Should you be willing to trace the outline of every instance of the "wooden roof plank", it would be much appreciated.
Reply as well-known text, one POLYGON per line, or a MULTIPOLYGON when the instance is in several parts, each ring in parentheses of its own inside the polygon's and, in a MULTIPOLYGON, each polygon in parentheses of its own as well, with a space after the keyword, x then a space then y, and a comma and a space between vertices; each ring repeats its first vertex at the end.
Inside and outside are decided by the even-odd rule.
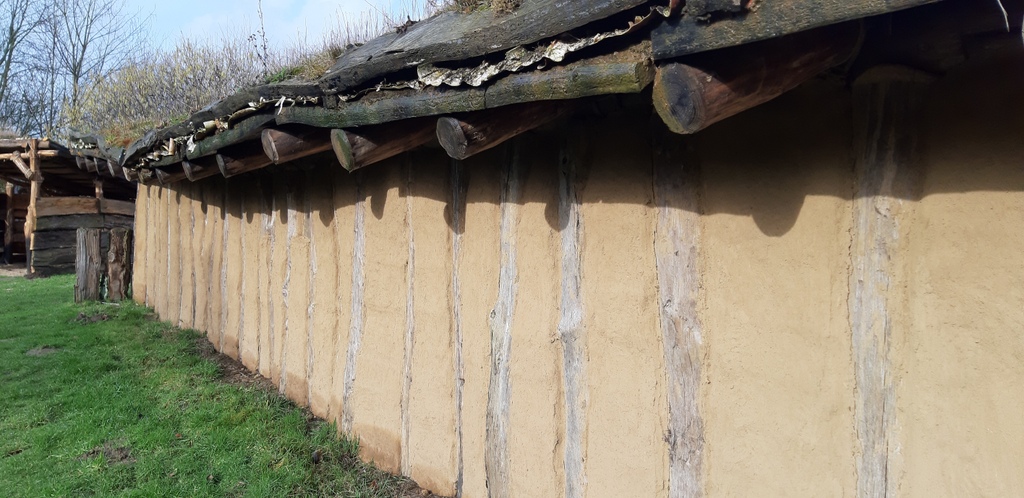
POLYGON ((513 13, 498 14, 491 10, 481 10, 467 14, 447 12, 413 25, 403 32, 386 34, 342 54, 331 69, 320 81, 326 94, 344 92, 379 80, 388 75, 420 64, 463 60, 499 52, 552 37, 643 4, 647 0, 525 0, 513 13))
POLYGON ((763 40, 827 25, 933 3, 940 0, 765 0, 758 3, 756 9, 734 17, 708 22, 693 16, 684 16, 668 20, 654 29, 651 36, 655 60, 669 59, 696 53, 763 40))

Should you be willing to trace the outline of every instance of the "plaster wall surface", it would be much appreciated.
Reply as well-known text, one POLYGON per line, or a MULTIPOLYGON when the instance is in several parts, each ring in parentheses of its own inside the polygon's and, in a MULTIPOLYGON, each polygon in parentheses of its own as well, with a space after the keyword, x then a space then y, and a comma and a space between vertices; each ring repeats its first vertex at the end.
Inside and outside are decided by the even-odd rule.
MULTIPOLYGON (((528 134, 462 162, 452 162, 438 149, 429 147, 350 175, 319 159, 246 178, 215 179, 185 189, 140 187, 137 220, 147 220, 136 250, 139 294, 163 318, 190 323, 189 310, 214 345, 270 378, 291 398, 350 431, 360 440, 363 457, 441 493, 478 497, 500 488, 520 496, 681 496, 672 482, 670 393, 677 372, 666 366, 665 316, 659 298, 658 234, 659 218, 652 165, 659 123, 629 106, 571 122, 571 130, 549 129, 528 134), (509 340, 507 370, 494 348, 509 340), (494 387, 507 388, 507 405, 494 402, 494 387), (496 437, 498 415, 508 415, 505 436, 496 437), (499 284, 514 255, 512 280, 499 284), (191 265, 195 278, 177 278, 191 265), (507 465, 505 475, 485 461, 507 465)), ((860 457, 867 436, 857 429, 857 345, 852 336, 855 246, 866 243, 856 224, 855 127, 848 88, 818 80, 694 136, 670 138, 680 160, 698 174, 687 177, 696 208, 696 316, 684 317, 700 324, 697 377, 698 407, 689 419, 703 443, 696 480, 706 496, 857 496, 860 457)), ((905 496, 1022 494, 1024 383, 1024 167, 1024 104, 1013 97, 1024 83, 1024 71, 994 64, 949 74, 927 90, 920 162, 913 164, 919 188, 899 198, 895 251, 886 258, 889 380, 894 383, 894 423, 886 427, 887 486, 905 496)))

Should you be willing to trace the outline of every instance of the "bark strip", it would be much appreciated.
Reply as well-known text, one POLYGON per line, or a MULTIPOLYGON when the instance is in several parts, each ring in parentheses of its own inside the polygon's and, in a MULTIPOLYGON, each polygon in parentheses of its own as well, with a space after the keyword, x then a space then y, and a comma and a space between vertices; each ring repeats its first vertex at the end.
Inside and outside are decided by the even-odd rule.
POLYGON ((485 454, 485 469, 490 498, 504 498, 511 497, 508 442, 509 436, 511 394, 510 361, 512 336, 511 330, 516 294, 517 267, 516 262, 516 234, 519 212, 521 173, 518 144, 512 144, 508 149, 508 157, 504 166, 500 199, 501 218, 500 225, 500 245, 501 261, 500 265, 497 302, 490 314, 491 367, 486 419, 485 454))
POLYGON ((574 141, 570 137, 561 149, 559 180, 559 224, 561 228, 561 291, 558 336, 561 342, 563 359, 563 386, 565 410, 565 434, 564 449, 565 497, 570 498, 581 498, 586 495, 585 462, 586 456, 585 445, 586 413, 588 398, 587 392, 586 345, 587 340, 583 320, 581 260, 581 237, 583 231, 577 178, 578 158, 574 151, 574 141))
POLYGON ((913 197, 917 178, 913 171, 917 147, 916 132, 923 93, 929 78, 917 72, 895 67, 879 67, 869 71, 854 83, 856 149, 854 215, 851 251, 852 263, 849 294, 850 321, 856 382, 855 418, 860 450, 857 463, 857 497, 874 497, 895 496, 897 484, 889 470, 893 465, 895 417, 895 374, 890 357, 893 309, 901 305, 892 280, 898 278, 899 269, 894 257, 902 245, 899 218, 906 213, 902 199, 913 197))
POLYGON ((410 475, 412 470, 409 455, 411 426, 409 410, 412 382, 412 376, 415 328, 414 315, 415 240, 415 234, 413 224, 412 193, 413 170, 407 154, 403 166, 406 179, 405 191, 406 205, 406 218, 408 253, 407 273, 406 320, 403 355, 403 383, 400 403, 401 421, 401 470, 403 475, 410 475))
POLYGON ((451 241, 452 252, 451 307, 452 313, 455 371, 455 397, 456 409, 455 413, 456 455, 457 474, 455 486, 457 497, 461 497, 464 479, 464 446, 462 425, 465 373, 463 354, 463 336, 461 312, 461 283, 459 277, 461 242, 466 204, 464 171, 462 161, 451 160, 452 220, 451 241))
POLYGON ((366 195, 359 179, 357 177, 357 200, 355 206, 355 241, 353 249, 353 265, 351 289, 352 294, 349 343, 347 353, 343 384, 342 429, 346 434, 352 434, 354 414, 350 403, 356 375, 356 362, 359 352, 364 321, 363 313, 364 309, 364 282, 365 260, 365 209, 366 195))
POLYGON ((665 360, 669 426, 667 436, 669 463, 669 498, 687 498, 703 496, 702 474, 704 441, 703 420, 699 409, 702 350, 702 329, 698 314, 700 274, 699 261, 700 233, 698 181, 696 168, 683 162, 678 140, 662 137, 654 149, 654 192, 658 215, 654 247, 658 274, 660 322, 665 360))

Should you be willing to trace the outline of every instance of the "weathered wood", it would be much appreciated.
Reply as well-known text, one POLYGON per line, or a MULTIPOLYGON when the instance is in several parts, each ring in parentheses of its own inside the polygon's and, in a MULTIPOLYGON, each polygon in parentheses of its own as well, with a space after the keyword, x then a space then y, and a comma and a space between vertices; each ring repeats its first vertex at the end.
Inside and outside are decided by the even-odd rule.
MULTIPOLYGON (((38 158, 52 158, 61 157, 60 151, 54 150, 38 150, 36 153, 38 158)), ((12 160, 14 156, 18 156, 27 155, 23 152, 14 152, 10 153, 0 153, 0 160, 12 160)))
POLYGON ((350 172, 389 158, 433 141, 436 137, 436 121, 430 117, 397 122, 386 126, 365 128, 349 131, 337 129, 330 131, 330 142, 338 160, 344 168, 350 172))
POLYGON ((587 373, 586 330, 583 324, 582 279, 582 252, 583 220, 581 215, 578 172, 581 144, 579 135, 571 135, 561 149, 560 158, 558 210, 561 229, 561 287, 559 311, 558 336, 562 346, 563 398, 565 413, 565 427, 563 460, 565 476, 565 497, 570 498, 581 498, 587 495, 585 474, 588 389, 587 373))
POLYGON ((328 93, 342 92, 355 88, 424 62, 460 61, 534 42, 560 34, 642 4, 644 0, 591 0, 570 5, 540 0, 526 0, 513 12, 503 15, 496 15, 491 10, 480 10, 467 14, 447 12, 426 21, 415 24, 403 32, 386 34, 342 54, 330 71, 320 81, 328 93))
POLYGON ((86 158, 82 156, 77 156, 76 154, 75 159, 76 165, 79 169, 86 172, 88 167, 87 162, 88 162, 86 158))
POLYGON ((25 220, 24 229, 26 248, 27 253, 26 260, 26 265, 29 271, 32 271, 31 265, 32 261, 31 253, 34 233, 37 228, 37 204, 40 196, 43 179, 39 172, 39 156, 36 147, 36 140, 29 140, 29 166, 31 182, 29 196, 29 205, 25 220))
POLYGON ((219 174, 220 170, 215 158, 198 158, 200 159, 182 161, 182 167, 185 174, 188 179, 193 182, 219 174))
POLYGON ((220 172, 225 178, 233 176, 260 169, 274 163, 261 150, 257 152, 226 152, 216 154, 216 159, 220 172))
POLYGON ((120 215, 134 217, 135 213, 135 202, 104 198, 100 200, 100 212, 104 214, 120 215))
POLYGON ((463 116, 458 118, 450 117, 440 118, 437 122, 437 137, 442 146, 453 159, 465 159, 478 153, 496 146, 518 135, 556 119, 570 110, 571 104, 567 102, 556 102, 552 103, 536 102, 509 106, 463 116))
POLYGON ((39 174, 32 171, 29 166, 24 160, 19 153, 15 153, 10 155, 10 159, 15 165, 23 174, 25 178, 31 181, 33 180, 40 179, 39 174))
POLYGON ((44 139, 43 140, 22 138, 23 139, 0 139, 0 147, 5 149, 9 148, 13 149, 16 148, 27 149, 31 140, 37 140, 37 146, 40 151, 51 148, 51 141, 44 139))
MULTIPOLYGON (((47 267, 71 265, 75 265, 76 261, 76 254, 77 240, 75 246, 63 248, 33 249, 31 252, 33 272, 38 272, 38 268, 43 267, 47 267)), ((76 232, 69 232, 72 236, 76 236, 76 232)))
POLYGON ((36 232, 34 235, 34 242, 37 252, 41 250, 67 248, 74 249, 76 246, 76 232, 73 230, 68 230, 64 231, 50 231, 36 232))
POLYGON ((487 402, 484 464, 488 489, 491 497, 507 498, 511 496, 510 481, 510 451, 509 444, 511 420, 510 416, 512 395, 511 375, 512 329, 517 292, 518 271, 516 253, 516 228, 519 222, 519 205, 521 201, 521 186, 524 169, 519 163, 516 151, 512 150, 504 165, 500 203, 501 216, 499 229, 501 261, 498 277, 498 295, 496 303, 490 315, 491 363, 487 402))
POLYGON ((353 429, 354 415, 351 402, 356 376, 356 365, 361 347, 363 330, 365 325, 364 313, 365 309, 364 297, 365 273, 366 245, 365 224, 367 205, 367 196, 366 191, 358 175, 356 181, 356 202, 354 208, 352 267, 350 287, 351 296, 349 340, 346 350, 346 357, 342 389, 342 406, 341 427, 344 432, 351 433, 353 429))
POLYGON ((258 136, 264 127, 275 121, 275 113, 260 113, 238 122, 232 128, 220 132, 197 142, 192 149, 186 152, 185 157, 190 160, 214 154, 219 150, 229 146, 249 140, 258 136))
POLYGON ((182 169, 181 165, 179 165, 175 168, 156 168, 152 170, 156 176, 158 182, 162 185, 170 185, 186 179, 188 174, 182 169))
POLYGON ((703 57, 688 63, 668 63, 658 68, 654 83, 653 100, 655 108, 671 131, 684 134, 694 133, 714 123, 775 98, 823 71, 847 60, 855 50, 860 28, 854 23, 794 35, 753 45, 716 53, 714 57, 703 57))
POLYGON ((701 280, 699 258, 700 232, 699 176, 696 166, 684 162, 682 149, 686 145, 663 130, 654 133, 654 201, 658 213, 654 244, 658 284, 660 325, 666 374, 666 392, 669 411, 667 437, 669 463, 668 494, 670 498, 703 497, 704 430, 700 407, 702 349, 701 345, 702 327, 699 317, 699 296, 701 280))
POLYGON ((285 108, 277 116, 277 125, 300 124, 325 128, 349 128, 390 122, 413 118, 485 109, 485 92, 483 88, 463 89, 439 88, 428 88, 420 91, 414 90, 399 92, 382 92, 368 95, 358 100, 339 104, 337 108, 309 107, 299 107, 285 108))
POLYGON ((265 155, 275 164, 280 164, 290 162, 304 157, 331 150, 331 139, 329 130, 318 128, 309 128, 299 129, 293 128, 291 129, 263 129, 261 136, 261 142, 265 155))
POLYGON ((550 68, 542 71, 526 71, 505 76, 487 87, 485 93, 485 108, 492 108, 532 101, 555 100, 567 100, 599 95, 640 93, 653 81, 654 68, 650 58, 650 45, 645 43, 614 53, 550 68))
POLYGON ((87 228, 103 228, 108 229, 118 227, 131 227, 133 224, 133 218, 129 216, 113 215, 91 215, 84 214, 80 215, 54 216, 39 218, 34 231, 61 230, 75 229, 80 227, 87 228))
POLYGON ((75 303, 100 300, 100 295, 102 272, 102 263, 100 247, 100 230, 84 228, 77 229, 76 268, 75 303))
POLYGON ((132 231, 124 228, 115 228, 110 231, 110 241, 107 259, 107 281, 108 285, 107 300, 111 302, 119 302, 130 297, 128 293, 131 284, 132 268, 131 251, 132 241, 132 231))
POLYGON ((125 177, 124 169, 118 162, 108 160, 106 161, 110 175, 115 178, 121 178, 125 177))
POLYGON ((851 252, 853 258, 849 286, 848 302, 856 385, 854 406, 857 434, 860 450, 857 454, 857 497, 897 496, 898 478, 891 464, 898 445, 893 439, 897 414, 895 399, 899 368, 893 368, 890 356, 893 317, 899 315, 905 300, 900 294, 900 267, 892 258, 906 242, 907 230, 901 227, 901 218, 907 214, 902 199, 911 198, 922 176, 914 170, 918 160, 921 113, 930 77, 911 69, 889 67, 874 68, 854 82, 855 169, 854 216, 851 252))
POLYGON ((656 61, 773 38, 809 29, 932 3, 939 0, 773 0, 757 3, 757 8, 742 15, 730 16, 710 22, 697 16, 683 16, 671 19, 655 28, 652 33, 653 53, 656 61))
POLYGON ((82 214, 100 214, 99 200, 93 197, 44 197, 37 200, 36 211, 36 217, 58 216, 82 214))

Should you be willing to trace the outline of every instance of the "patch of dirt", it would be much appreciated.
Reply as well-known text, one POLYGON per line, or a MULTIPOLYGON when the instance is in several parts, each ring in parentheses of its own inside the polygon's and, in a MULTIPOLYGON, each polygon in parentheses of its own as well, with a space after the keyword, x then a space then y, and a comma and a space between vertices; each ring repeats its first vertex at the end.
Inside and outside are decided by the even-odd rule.
POLYGON ((84 324, 95 323, 109 320, 110 316, 108 314, 100 312, 95 314, 89 315, 84 312, 80 312, 77 317, 73 320, 75 323, 84 324))
POLYGON ((27 356, 38 357, 45 356, 59 352, 61 349, 47 346, 42 346, 31 349, 24 354, 27 356))
POLYGON ((14 264, 8 265, 0 264, 0 277, 24 277, 28 274, 26 268, 24 264, 14 264))
POLYGON ((239 362, 216 351, 212 344, 205 337, 199 336, 195 342, 196 350, 200 356, 212 361, 218 365, 222 381, 232 384, 251 386, 256 386, 276 392, 277 389, 270 380, 257 373, 251 372, 239 362))
POLYGON ((24 452, 24 448, 16 448, 5 453, 5 458, 15 456, 24 452))
POLYGON ((108 464, 130 464, 136 462, 135 458, 131 454, 131 449, 127 447, 119 445, 113 442, 106 442, 104 445, 94 448, 79 456, 78 460, 88 460, 100 455, 104 456, 105 459, 108 464))

